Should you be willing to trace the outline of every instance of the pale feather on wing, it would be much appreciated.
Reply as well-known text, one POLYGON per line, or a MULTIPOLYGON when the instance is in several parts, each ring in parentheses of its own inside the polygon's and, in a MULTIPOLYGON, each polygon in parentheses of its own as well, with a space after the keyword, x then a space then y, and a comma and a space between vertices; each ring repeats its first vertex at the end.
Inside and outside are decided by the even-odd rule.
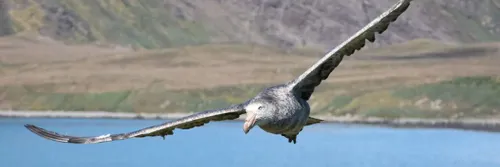
POLYGON ((383 33, 388 27, 390 23, 395 21, 402 13, 406 11, 410 4, 410 0, 401 0, 376 18, 348 39, 335 48, 333 49, 297 78, 287 84, 303 99, 308 100, 314 91, 314 90, 323 80, 327 79, 329 75, 341 62, 344 56, 349 56, 357 50, 359 50, 365 46, 365 39, 371 42, 375 42, 375 33, 383 33))
POLYGON ((110 134, 92 137, 81 137, 64 135, 51 131, 46 130, 37 126, 29 124, 25 125, 25 127, 34 133, 44 138, 55 141, 60 142, 66 143, 85 144, 89 144, 107 142, 132 138, 139 138, 149 136, 160 136, 164 137, 167 135, 172 135, 175 128, 176 129, 188 129, 196 127, 201 126, 211 121, 233 120, 239 118, 239 116, 245 113, 244 104, 239 104, 224 108, 220 109, 203 111, 198 113, 194 114, 175 120, 163 123, 163 124, 153 126, 141 129, 130 133, 114 134, 112 135, 110 134))

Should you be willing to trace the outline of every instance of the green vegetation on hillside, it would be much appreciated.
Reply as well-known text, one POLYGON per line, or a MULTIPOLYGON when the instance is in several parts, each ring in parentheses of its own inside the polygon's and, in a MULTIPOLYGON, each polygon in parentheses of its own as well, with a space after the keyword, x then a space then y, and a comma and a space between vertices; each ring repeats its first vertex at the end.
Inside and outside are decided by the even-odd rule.
MULTIPOLYGON (((202 44, 215 42, 248 43, 295 48, 306 47, 329 49, 332 44, 341 43, 346 37, 338 38, 352 33, 366 23, 366 17, 373 18, 380 12, 386 10, 391 2, 382 2, 378 5, 372 6, 365 11, 358 7, 364 4, 358 1, 346 6, 345 0, 326 1, 324 5, 310 5, 298 2, 292 2, 294 9, 286 7, 289 5, 279 5, 272 7, 268 10, 268 4, 263 1, 244 3, 237 1, 228 1, 222 2, 214 0, 196 1, 150 0, 146 1, 126 0, 27 0, 20 1, 5 0, 0 3, 0 35, 21 34, 25 33, 44 36, 69 43, 101 43, 122 45, 126 47, 143 48, 162 48, 202 44), (323 6, 340 6, 346 10, 324 10, 323 6), (344 13, 364 13, 360 15, 349 15, 344 13), (310 18, 309 13, 314 13, 314 19, 310 18), (275 17, 278 11, 280 17, 275 17), (293 11, 307 11, 298 13, 293 11), (337 34, 331 34, 332 30, 337 34)), ((429 0, 418 2, 410 7, 411 16, 406 14, 392 26, 391 33, 395 35, 376 39, 376 43, 392 43, 401 39, 430 38, 449 41, 468 42, 500 41, 499 29, 500 15, 500 3, 496 0, 475 1, 471 0, 459 0, 454 3, 447 3, 442 0, 433 1, 429 0), (428 32, 434 30, 432 34, 428 32), (408 24, 412 22, 417 24, 408 24)), ((369 3, 380 3, 374 0, 369 3)))
POLYGON ((337 110, 333 113, 340 115, 347 114, 356 114, 366 116, 376 116, 392 118, 403 117, 435 118, 482 117, 494 116, 500 113, 500 78, 484 76, 477 76, 475 77, 459 77, 452 80, 435 83, 418 85, 409 87, 398 87, 387 89, 372 91, 353 97, 339 97, 342 105, 336 106, 337 110), (346 99, 351 99, 346 103, 346 99))
POLYGON ((28 110, 54 110, 77 111, 106 111, 129 112, 194 112, 206 109, 226 106, 235 103, 241 102, 254 95, 264 87, 259 85, 232 87, 221 87, 213 89, 208 89, 184 91, 176 91, 152 88, 117 92, 89 93, 58 93, 50 91, 54 85, 50 86, 12 86, 0 88, 1 94, 3 94, 4 103, 9 103, 11 109, 28 110))
MULTIPOLYGON (((479 77, 461 77, 451 80, 408 87, 395 87, 358 92, 352 91, 347 94, 333 96, 329 93, 317 92, 315 99, 333 99, 326 103, 318 105, 325 106, 312 111, 318 114, 324 114, 328 113, 339 116, 348 114, 353 115, 392 118, 405 117, 432 118, 485 117, 498 115, 500 105, 500 78, 481 76, 479 77)), ((207 109, 220 107, 241 102, 254 95, 262 89, 265 85, 245 85, 247 86, 224 87, 183 91, 175 91, 153 88, 116 92, 94 93, 58 93, 50 92, 51 86, 41 88, 27 86, 21 87, 11 86, 0 89, 4 97, 5 102, 10 102, 12 109, 41 110, 99 111, 138 112, 197 112, 207 109)))
POLYGON ((50 5, 43 6, 39 3, 33 0, 27 0, 23 7, 10 10, 10 14, 15 32, 37 32, 43 28, 50 31, 44 35, 55 36, 57 39, 81 43, 96 42, 106 42, 128 46, 147 48, 172 47, 205 43, 209 42, 210 32, 204 29, 203 25, 197 23, 193 21, 177 18, 169 8, 165 8, 162 1, 154 0, 145 1, 97 0, 73 1, 75 0, 48 0, 45 3, 50 5))

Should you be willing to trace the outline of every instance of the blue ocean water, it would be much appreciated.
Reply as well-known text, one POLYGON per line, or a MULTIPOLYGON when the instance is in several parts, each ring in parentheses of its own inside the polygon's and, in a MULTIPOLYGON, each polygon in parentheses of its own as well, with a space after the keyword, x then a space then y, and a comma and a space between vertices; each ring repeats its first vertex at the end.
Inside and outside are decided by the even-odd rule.
POLYGON ((398 129, 382 127, 323 123, 306 127, 299 136, 296 144, 291 144, 282 136, 269 134, 257 128, 245 135, 242 130, 242 122, 233 121, 221 122, 212 122, 204 126, 187 130, 176 130, 174 136, 167 136, 165 140, 160 137, 152 137, 89 145, 79 145, 53 142, 39 137, 25 129, 23 125, 28 123, 69 135, 90 136, 131 131, 163 122, 163 120, 124 120, 102 119, 46 119, 4 118, 0 121, 0 166, 5 167, 138 167, 168 167, 219 167, 223 166, 246 167, 324 167, 471 167, 500 167, 500 133, 481 132, 446 129, 398 129))

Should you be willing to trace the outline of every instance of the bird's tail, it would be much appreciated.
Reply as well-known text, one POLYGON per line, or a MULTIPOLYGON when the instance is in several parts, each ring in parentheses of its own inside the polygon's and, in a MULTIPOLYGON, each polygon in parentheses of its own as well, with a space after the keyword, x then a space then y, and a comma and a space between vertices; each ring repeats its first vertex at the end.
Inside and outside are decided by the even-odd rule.
POLYGON ((306 126, 309 125, 310 125, 322 122, 323 121, 325 121, 317 118, 309 117, 307 121, 306 126))

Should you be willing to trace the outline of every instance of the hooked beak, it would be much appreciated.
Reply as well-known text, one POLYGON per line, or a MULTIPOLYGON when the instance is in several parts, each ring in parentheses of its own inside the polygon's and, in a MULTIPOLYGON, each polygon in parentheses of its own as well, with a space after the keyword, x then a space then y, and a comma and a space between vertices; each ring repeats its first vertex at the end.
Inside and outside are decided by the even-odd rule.
POLYGON ((256 115, 254 114, 248 114, 244 124, 243 129, 243 130, 246 135, 250 130, 251 129, 255 126, 256 119, 256 115))

